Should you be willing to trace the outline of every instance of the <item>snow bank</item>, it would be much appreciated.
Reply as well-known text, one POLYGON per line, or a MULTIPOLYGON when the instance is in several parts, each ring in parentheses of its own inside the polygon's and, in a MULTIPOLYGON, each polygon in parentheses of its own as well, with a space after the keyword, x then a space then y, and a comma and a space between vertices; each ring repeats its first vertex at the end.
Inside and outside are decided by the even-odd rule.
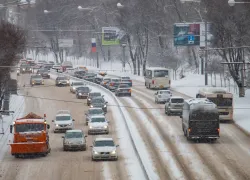
POLYGON ((5 154, 9 148, 9 147, 8 143, 13 139, 13 135, 10 132, 10 131, 9 127, 16 118, 21 117, 24 115, 25 105, 25 100, 23 96, 13 95, 11 95, 10 100, 10 111, 14 111, 14 114, 13 114, 9 116, 3 116, 3 126, 0 131, 1 133, 5 133, 0 135, 0 161, 2 160, 5 155, 5 154))

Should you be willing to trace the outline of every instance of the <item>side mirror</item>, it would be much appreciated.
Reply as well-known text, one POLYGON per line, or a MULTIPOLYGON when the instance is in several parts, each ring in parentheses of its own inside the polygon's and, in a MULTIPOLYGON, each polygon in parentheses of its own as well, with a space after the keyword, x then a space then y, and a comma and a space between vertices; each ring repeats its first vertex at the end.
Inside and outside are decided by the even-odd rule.
POLYGON ((116 147, 119 147, 119 145, 116 145, 116 147))
POLYGON ((53 119, 52 122, 55 122, 53 119))
POLYGON ((65 137, 64 136, 60 137, 64 139, 65 137))
POLYGON ((12 133, 13 127, 13 125, 10 125, 10 133, 12 133))
POLYGON ((47 129, 50 129, 50 125, 48 123, 47 125, 47 129))
POLYGON ((71 120, 74 121, 75 121, 75 119, 71 120))

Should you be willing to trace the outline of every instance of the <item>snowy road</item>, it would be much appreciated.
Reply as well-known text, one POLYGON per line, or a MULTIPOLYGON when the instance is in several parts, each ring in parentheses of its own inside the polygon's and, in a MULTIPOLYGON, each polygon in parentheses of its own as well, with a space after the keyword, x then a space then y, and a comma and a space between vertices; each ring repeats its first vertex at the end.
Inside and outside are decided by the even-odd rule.
MULTIPOLYGON (((122 153, 119 152, 119 161, 95 162, 91 162, 91 148, 84 152, 81 151, 77 152, 64 152, 62 148, 62 134, 56 134, 50 132, 51 153, 47 157, 31 159, 16 159, 7 152, 0 165, 0 180, 34 180, 32 179, 41 180, 47 179, 60 180, 76 180, 84 179, 88 180, 113 179, 117 179, 126 180, 130 178, 125 167, 125 160, 122 153)), ((77 100, 74 95, 69 92, 69 87, 55 87, 54 80, 45 80, 45 85, 43 86, 25 87, 26 103, 25 113, 31 112, 31 111, 42 115, 46 112, 48 121, 51 125, 51 121, 54 117, 57 110, 66 109, 70 110, 75 120, 75 128, 83 129, 85 133, 88 128, 84 125, 85 119, 84 113, 87 109, 85 100, 77 100), (49 100, 51 99, 57 99, 61 101, 49 100)), ((106 116, 110 121, 110 135, 115 139, 113 140, 118 141, 116 128, 114 119, 114 115, 110 109, 106 116)), ((20 80, 21 84, 29 84, 29 75, 21 75, 20 80)), ((87 141, 88 147, 90 146, 93 140, 93 136, 88 136, 87 141)))
MULTIPOLYGON (((154 102, 154 91, 146 89, 142 82, 134 81, 133 80, 132 97, 125 97, 119 98, 124 105, 127 106, 133 107, 133 109, 129 111, 141 133, 141 135, 147 144, 158 171, 159 176, 163 179, 166 177, 172 179, 243 179, 250 179, 250 138, 233 124, 221 124, 221 137, 217 142, 212 144, 205 142, 198 143, 194 142, 188 142, 183 135, 181 123, 181 119, 177 116, 167 116, 164 112, 164 105, 156 104, 154 102), (164 154, 158 144, 161 139, 168 153, 164 154), (172 155, 172 161, 177 169, 173 170, 173 165, 170 167, 170 155, 172 155), (153 136, 151 135, 153 131, 156 131, 153 136), (168 159, 168 161, 164 161, 164 157, 168 159), (138 110, 138 106, 143 109, 138 110), (183 173, 183 177, 179 176, 183 173)), ((174 95, 180 95, 180 94, 174 92, 174 95)))

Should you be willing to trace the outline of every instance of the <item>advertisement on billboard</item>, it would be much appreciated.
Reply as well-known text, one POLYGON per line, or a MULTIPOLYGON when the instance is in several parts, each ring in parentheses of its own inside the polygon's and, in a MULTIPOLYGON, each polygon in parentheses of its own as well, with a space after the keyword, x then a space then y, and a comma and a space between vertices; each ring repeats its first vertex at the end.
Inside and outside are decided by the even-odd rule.
MULTIPOLYGON (((206 47, 205 46, 205 24, 204 22, 198 23, 175 23, 174 26, 174 46, 199 46, 202 48, 206 47)), ((211 30, 211 23, 207 23, 207 42, 209 42, 210 41, 212 37, 211 30)))
POLYGON ((175 23, 174 26, 174 46, 189 46, 200 45, 200 25, 198 22, 197 24, 191 23, 175 23))
POLYGON ((102 45, 119 45, 120 43, 120 29, 116 27, 102 27, 102 45))

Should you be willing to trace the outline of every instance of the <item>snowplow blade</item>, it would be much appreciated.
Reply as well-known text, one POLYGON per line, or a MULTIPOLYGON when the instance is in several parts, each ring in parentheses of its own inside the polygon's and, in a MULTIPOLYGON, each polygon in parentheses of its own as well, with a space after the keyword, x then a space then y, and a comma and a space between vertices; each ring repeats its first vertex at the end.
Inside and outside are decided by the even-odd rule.
POLYGON ((49 152, 48 145, 47 146, 46 142, 27 143, 26 142, 24 143, 13 143, 9 144, 11 147, 11 154, 14 155, 21 155, 38 154, 44 154, 49 152))

